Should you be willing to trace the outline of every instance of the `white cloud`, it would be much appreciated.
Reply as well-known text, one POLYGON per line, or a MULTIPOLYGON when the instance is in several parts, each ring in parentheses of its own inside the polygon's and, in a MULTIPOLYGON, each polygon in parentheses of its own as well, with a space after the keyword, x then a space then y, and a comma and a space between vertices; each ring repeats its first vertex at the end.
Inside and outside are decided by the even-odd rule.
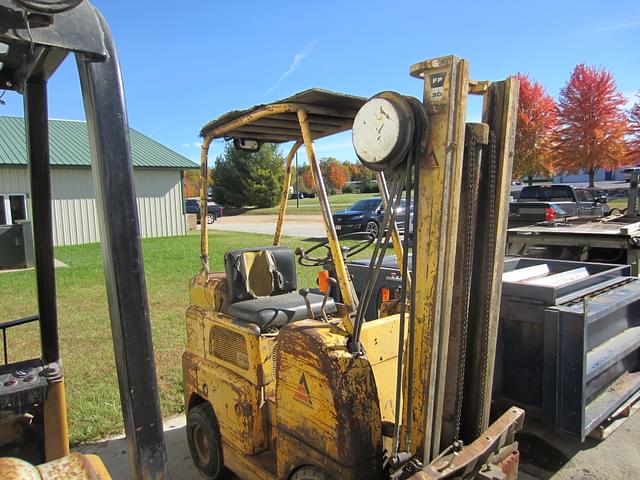
POLYGON ((635 28, 640 27, 640 20, 636 20, 630 22, 608 25, 599 27, 586 31, 577 33, 575 36, 581 36, 595 34, 603 33, 620 30, 627 29, 631 29, 635 28))
POLYGON ((318 40, 314 40, 307 45, 301 52, 296 53, 290 65, 282 74, 279 78, 263 95, 269 94, 274 90, 281 84, 284 79, 296 71, 299 67, 301 63, 310 53, 313 48, 318 44, 318 40))
POLYGON ((181 145, 183 149, 184 148, 198 148, 198 149, 202 147, 202 143, 200 142, 196 142, 192 143, 184 143, 181 145))

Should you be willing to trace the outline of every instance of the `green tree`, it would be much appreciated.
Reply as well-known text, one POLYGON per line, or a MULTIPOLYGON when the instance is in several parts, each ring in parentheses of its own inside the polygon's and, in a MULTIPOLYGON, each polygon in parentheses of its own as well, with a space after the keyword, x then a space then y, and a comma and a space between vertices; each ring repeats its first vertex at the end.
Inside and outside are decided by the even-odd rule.
POLYGON ((231 207, 255 206, 262 208, 268 208, 276 205, 280 197, 284 175, 284 158, 275 144, 263 144, 258 152, 253 153, 235 149, 231 143, 226 144, 224 154, 218 157, 212 170, 213 198, 218 203, 231 207))

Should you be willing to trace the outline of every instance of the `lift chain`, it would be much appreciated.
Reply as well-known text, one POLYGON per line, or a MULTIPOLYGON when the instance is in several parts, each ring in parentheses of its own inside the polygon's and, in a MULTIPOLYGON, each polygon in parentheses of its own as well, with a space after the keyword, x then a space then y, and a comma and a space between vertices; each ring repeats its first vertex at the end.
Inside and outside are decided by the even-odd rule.
POLYGON ((473 224, 474 216, 473 212, 476 207, 476 198, 477 188, 475 180, 477 164, 477 138, 472 128, 467 127, 465 137, 465 151, 463 164, 461 205, 464 205, 465 216, 464 221, 466 226, 463 251, 463 275, 462 290, 464 294, 462 306, 459 342, 459 352, 457 376, 455 415, 455 426, 454 439, 458 441, 461 425, 467 342, 468 334, 469 312, 472 273, 474 228, 473 224))
POLYGON ((483 207, 488 209, 488 243, 487 248, 489 264, 483 269, 484 303, 484 317, 482 320, 482 331, 480 355, 482 380, 479 395, 481 415, 478 415, 476 429, 476 436, 481 435, 486 423, 484 417, 487 386, 488 380, 488 357, 490 328, 491 302, 491 293, 493 286, 494 251, 495 251, 496 232, 497 176, 497 140, 495 132, 491 131, 489 136, 489 140, 488 151, 489 149, 488 168, 489 178, 486 186, 489 196, 489 204, 483 207))

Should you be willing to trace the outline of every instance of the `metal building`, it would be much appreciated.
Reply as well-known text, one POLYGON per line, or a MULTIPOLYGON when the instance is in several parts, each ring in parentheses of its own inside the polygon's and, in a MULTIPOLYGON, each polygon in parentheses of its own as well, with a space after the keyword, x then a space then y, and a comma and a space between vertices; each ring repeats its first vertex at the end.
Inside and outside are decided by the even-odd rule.
MULTIPOLYGON (((99 238, 86 123, 82 121, 51 120, 49 124, 50 134, 50 155, 52 168, 53 230, 55 245, 70 245, 97 242, 99 238)), ((198 168, 193 162, 135 130, 130 128, 131 145, 134 168, 139 219, 142 237, 175 236, 185 234, 186 228, 182 190, 182 170, 198 168)), ((30 220, 29 183, 24 125, 23 119, 15 117, 0 117, 0 225, 16 223, 21 220, 30 220)))

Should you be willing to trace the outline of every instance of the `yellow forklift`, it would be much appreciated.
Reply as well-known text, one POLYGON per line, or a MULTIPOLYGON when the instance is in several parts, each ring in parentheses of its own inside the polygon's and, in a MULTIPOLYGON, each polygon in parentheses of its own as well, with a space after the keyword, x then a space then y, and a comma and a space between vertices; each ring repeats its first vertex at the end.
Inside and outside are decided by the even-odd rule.
POLYGON ((156 377, 133 178, 128 124, 118 57, 109 28, 99 11, 87 0, 0 0, 0 88, 17 91, 24 99, 26 147, 29 168, 31 215, 33 226, 38 307, 37 314, 0 323, 4 341, 4 364, 0 370, 0 479, 110 479, 109 475, 98 456, 69 453, 63 365, 59 349, 53 240, 53 226, 47 97, 47 82, 70 52, 75 53, 87 120, 109 309, 128 451, 131 477, 138 479, 167 479, 166 457, 156 377), (7 351, 11 328, 31 322, 39 323, 41 357, 9 362, 7 351))
POLYGON ((518 88, 515 79, 494 82, 469 80, 469 62, 450 55, 412 65, 411 74, 424 82, 423 101, 386 91, 369 99, 313 89, 276 102, 228 113, 203 126, 201 155, 202 205, 206 205, 209 146, 214 139, 232 140, 237 149, 258 150, 262 143, 294 142, 287 158, 286 171, 273 245, 226 252, 224 273, 209 271, 208 229, 201 230, 201 270, 190 282, 186 319, 187 343, 183 364, 187 438, 193 462, 206 479, 218 479, 227 468, 243 479, 288 479, 299 480, 356 479, 517 478, 518 456, 514 435, 522 424, 525 412, 512 406, 489 425, 492 382, 518 88), (404 273, 400 297, 389 302, 384 316, 364 323, 363 316, 370 293, 357 297, 344 261, 354 250, 340 246, 312 141, 351 129, 357 157, 377 172, 386 212, 377 239, 364 238, 361 246, 374 241, 370 276, 375 280, 380 261, 390 241, 404 273), (328 239, 307 250, 295 249, 300 264, 330 265, 334 275, 314 288, 298 288, 294 252, 279 245, 285 215, 293 156, 304 143, 328 239), (414 199, 412 235, 398 236, 394 218, 401 197, 414 199), (483 123, 466 125, 467 95, 482 95, 483 123), (489 215, 463 216, 475 197, 489 201, 489 215), (464 180, 463 167, 467 159, 476 170, 464 180), (313 250, 326 248, 326 257, 312 257, 313 250), (465 226, 485 222, 472 232, 465 226))

